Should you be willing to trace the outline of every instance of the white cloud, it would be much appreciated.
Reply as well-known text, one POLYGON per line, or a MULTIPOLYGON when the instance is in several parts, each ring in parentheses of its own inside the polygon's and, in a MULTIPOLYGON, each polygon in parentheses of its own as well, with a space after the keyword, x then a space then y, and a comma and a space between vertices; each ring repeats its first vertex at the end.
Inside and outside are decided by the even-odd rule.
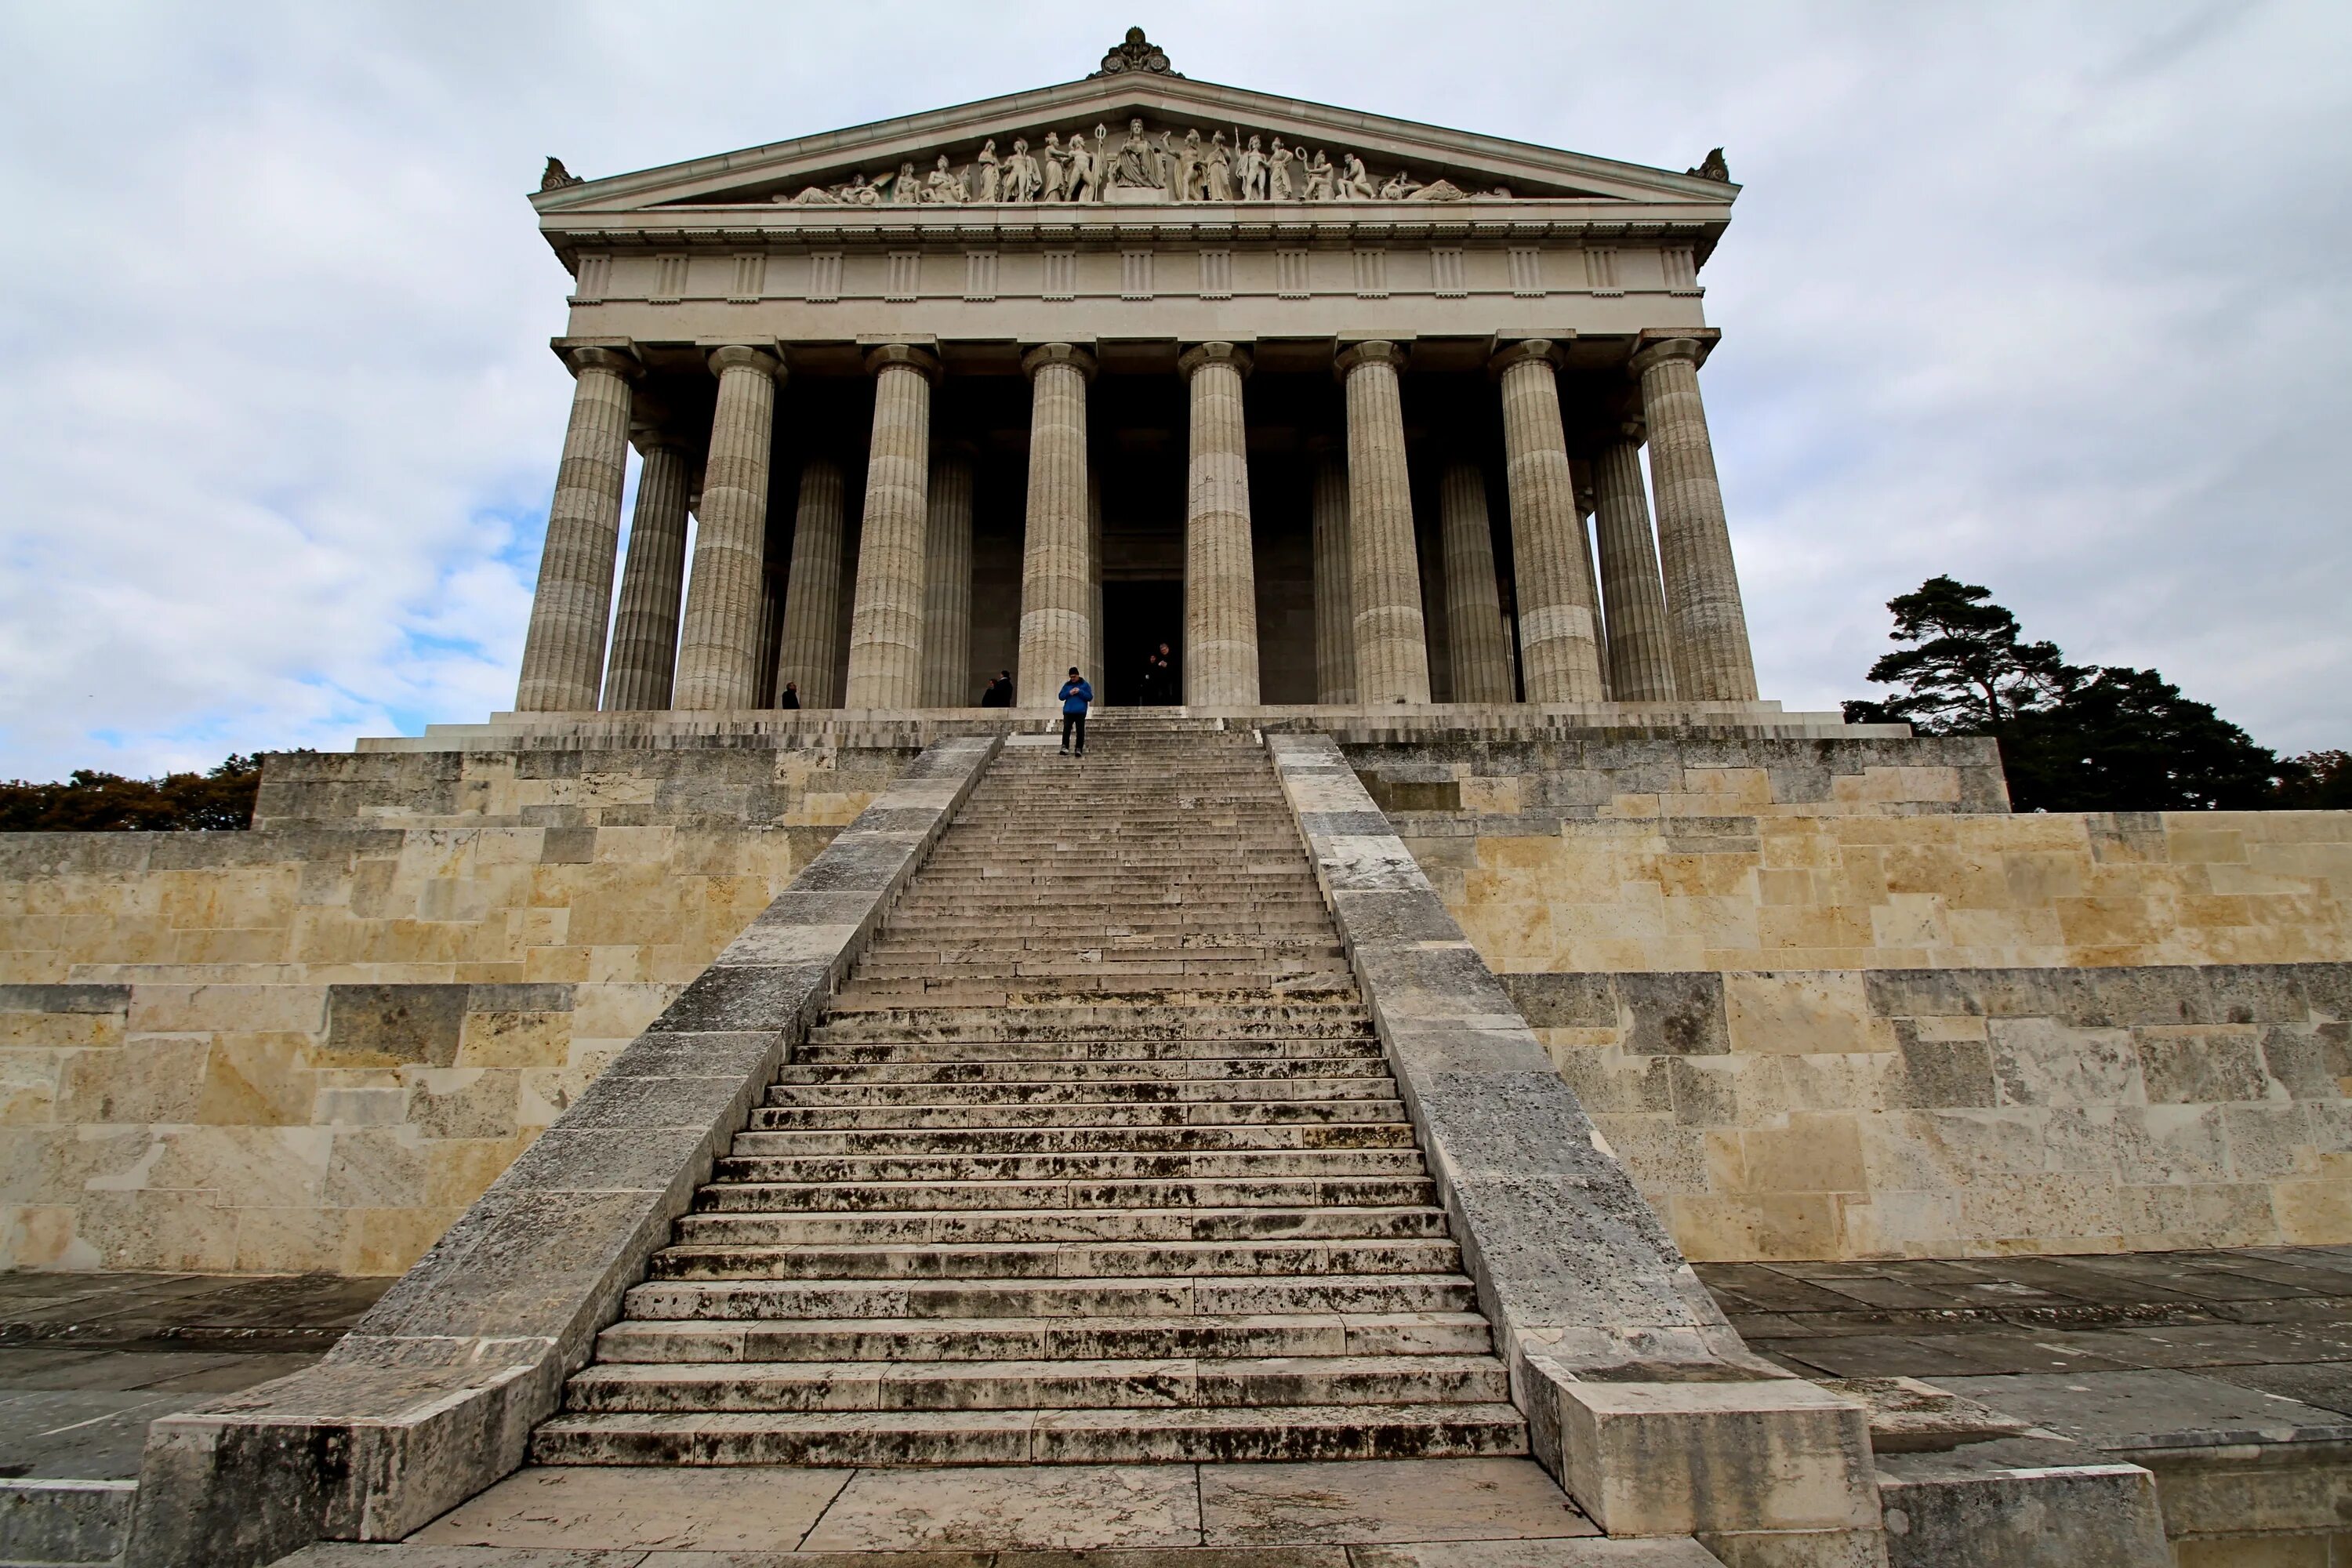
MULTIPOLYGON (((1855 693, 1884 637, 1883 600, 1939 570, 1982 581, 2077 658, 2151 664, 2282 748, 2352 743, 2352 635, 2341 605, 2352 563, 2335 481, 2347 346, 2342 126, 2352 102, 2352 16, 2327 5, 1566 6, 1246 5, 1220 2, 1141 19, 1190 75, 1678 168, 1721 142, 1746 188, 1730 237, 1704 276, 1725 342, 1705 379, 1767 693, 1808 707, 1855 693)), ((79 764, 144 773, 263 745, 346 746, 354 734, 475 717, 508 702, 569 387, 543 344, 562 326, 564 281, 521 200, 549 152, 592 174, 645 166, 1083 75, 1123 25, 1044 6, 679 5, 656 10, 608 2, 555 6, 16 7, 0 23, 12 91, 0 106, 0 773, 47 777, 79 764)))

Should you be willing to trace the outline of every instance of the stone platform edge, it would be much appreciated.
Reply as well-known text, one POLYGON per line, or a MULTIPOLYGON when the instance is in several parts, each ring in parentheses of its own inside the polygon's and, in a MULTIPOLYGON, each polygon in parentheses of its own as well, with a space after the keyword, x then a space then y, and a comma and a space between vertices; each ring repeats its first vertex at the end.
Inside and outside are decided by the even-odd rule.
MULTIPOLYGON (((1468 734, 1489 740, 1588 739, 1605 734, 1828 740, 1901 740, 1912 738, 1908 724, 1850 724, 1837 712, 1784 711, 1776 701, 1542 704, 1291 705, 1097 708, 1096 719, 1115 723, 1126 719, 1218 722, 1231 729, 1331 735, 1349 744, 1405 743, 1468 734)), ((354 747, 361 753, 622 749, 688 749, 717 745, 856 748, 922 745, 952 735, 1057 729, 1058 710, 1036 708, 993 710, 962 707, 938 709, 655 711, 500 712, 479 723, 433 724, 420 736, 362 737, 354 747)))
POLYGON ((1612 1538, 1692 1536, 1732 1568, 1934 1568, 2064 1561, 2089 1568, 2162 1568, 2167 1560, 2150 1472, 2133 1464, 1880 1474, 1868 1405, 1791 1374, 1748 1352, 1599 1133, 1507 994, 1462 931, 1330 736, 1273 734, 1265 742, 1382 1043, 1530 1432, 1530 1453, 1612 1538))
POLYGON ((858 816, 496 1182, 316 1367, 152 1425, 125 1557, 129 1568, 237 1568, 270 1562, 317 1540, 396 1541, 520 1467, 531 1430, 558 1409, 564 1379, 579 1367, 728 1144, 1002 745, 1001 733, 938 740, 858 816))
POLYGON ((1880 1516, 1866 1407, 1785 1373, 1748 1351, 1557 1072, 1550 1058, 1328 736, 1268 735, 1266 742, 1402 1095, 1530 1433, 1531 1454, 1611 1536, 1698 1535, 1718 1552, 1774 1542, 1772 1562, 1812 1563, 1878 1546, 1880 1516))

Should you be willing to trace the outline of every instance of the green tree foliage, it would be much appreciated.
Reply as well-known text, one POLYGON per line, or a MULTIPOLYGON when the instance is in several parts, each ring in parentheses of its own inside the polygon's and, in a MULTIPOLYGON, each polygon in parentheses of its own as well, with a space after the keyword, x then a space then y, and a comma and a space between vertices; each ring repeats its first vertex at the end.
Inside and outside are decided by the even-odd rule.
POLYGON ((18 781, 0 784, 0 831, 163 831, 248 829, 260 778, 260 756, 234 754, 206 773, 177 773, 156 780, 136 780, 93 770, 76 770, 66 782, 39 784, 18 781))
POLYGON ((2285 809, 2352 810, 2352 753, 2342 750, 2328 750, 2305 754, 2282 762, 2277 805, 2285 809))
POLYGON ((1884 700, 1850 700, 1843 705, 1850 722, 1908 722, 1917 733, 1989 735, 1998 740, 2014 807, 2022 810, 2115 811, 2262 808, 2289 804, 2284 793, 2307 778, 2315 791, 2326 770, 2281 761, 2205 704, 2192 701, 2154 670, 2068 665, 2054 643, 2024 641, 2013 614, 1993 602, 1988 589, 1940 575, 1889 603, 1899 648, 1874 662, 1866 679, 1898 689, 1884 700))

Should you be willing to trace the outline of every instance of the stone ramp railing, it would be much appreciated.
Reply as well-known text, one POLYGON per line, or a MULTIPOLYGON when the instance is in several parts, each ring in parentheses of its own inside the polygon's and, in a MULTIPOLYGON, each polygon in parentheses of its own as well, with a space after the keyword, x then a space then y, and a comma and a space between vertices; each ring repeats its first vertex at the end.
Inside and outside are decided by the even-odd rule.
POLYGON ((593 1343, 764 1090, 1002 745, 1000 734, 936 741, 769 906, 499 1179, 317 1366, 152 1426, 125 1560, 130 1568, 238 1568, 269 1562, 315 1540, 396 1541, 520 1466, 531 1430, 558 1409, 564 1379, 587 1360, 593 1343))

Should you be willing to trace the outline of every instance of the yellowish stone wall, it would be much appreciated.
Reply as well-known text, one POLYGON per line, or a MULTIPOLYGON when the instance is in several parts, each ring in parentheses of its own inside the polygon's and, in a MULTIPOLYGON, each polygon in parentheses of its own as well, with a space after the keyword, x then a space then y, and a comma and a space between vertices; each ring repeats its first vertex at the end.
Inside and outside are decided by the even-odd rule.
POLYGON ((1600 1126, 1690 1255, 1703 1259, 1808 1258, 2352 1241, 2352 813, 2011 815, 1985 810, 1962 759, 1906 768, 1797 746, 1742 759, 1696 746, 1630 749, 1616 758, 1555 746, 1482 749, 1443 759, 1392 747, 1350 749, 1453 913, 1522 1005, 1600 1126))
POLYGON ((262 830, 232 835, 0 835, 0 1267, 394 1273, 402 1270, 866 803, 911 752, 761 752, 689 758, 673 753, 273 759, 262 830))

